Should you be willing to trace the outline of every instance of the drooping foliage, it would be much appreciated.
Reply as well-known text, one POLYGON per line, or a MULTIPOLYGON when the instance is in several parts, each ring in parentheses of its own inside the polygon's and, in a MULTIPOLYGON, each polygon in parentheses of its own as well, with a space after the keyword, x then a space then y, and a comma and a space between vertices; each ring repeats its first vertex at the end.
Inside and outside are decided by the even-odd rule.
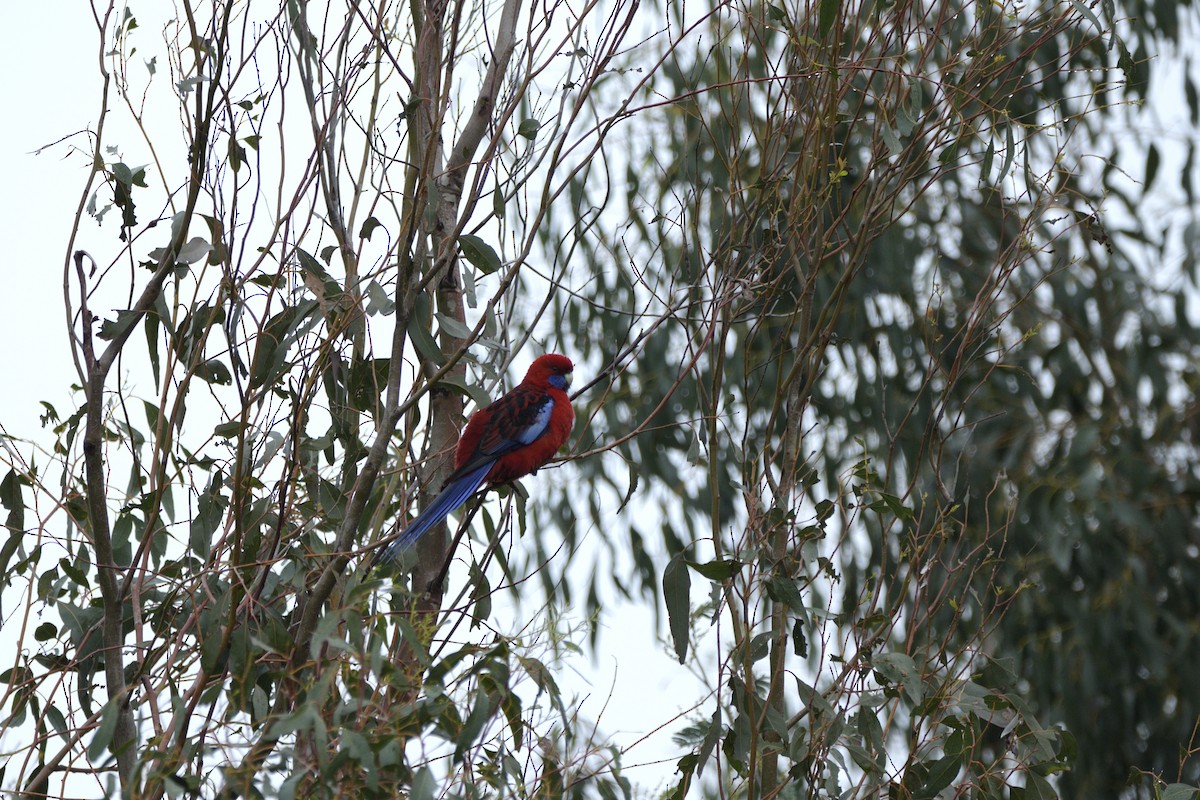
MULTIPOLYGON (((1152 86, 1150 54, 1179 35, 1178 6, 910 4, 828 4, 810 7, 765 3, 723 7, 700 21, 702 44, 678 49, 645 84, 671 111, 607 178, 622 185, 628 223, 611 232, 560 218, 551 245, 576 230, 592 272, 621 277, 586 283, 602 312, 583 336, 592 341, 623 342, 639 334, 644 307, 686 324, 659 326, 609 397, 591 434, 624 431, 646 397, 672 397, 658 420, 620 450, 634 475, 662 504, 662 542, 669 553, 731 549, 738 559, 761 559, 775 511, 809 510, 824 536, 822 501, 863 508, 862 498, 830 495, 846 475, 870 474, 891 497, 893 519, 864 514, 842 531, 827 602, 858 608, 889 586, 909 656, 935 642, 960 654, 981 636, 987 653, 1007 660, 1042 723, 1065 726, 1079 741, 1077 767, 1060 778, 1065 796, 1118 796, 1138 769, 1194 781, 1200 768, 1188 753, 1200 715, 1200 695, 1187 677, 1196 655, 1196 449, 1188 420, 1199 339, 1190 321, 1192 215, 1161 225, 1139 207, 1152 187, 1193 198, 1194 140, 1178 148, 1179 186, 1164 187, 1159 166, 1163 143, 1127 134, 1152 86), (678 480, 689 464, 707 470, 707 480, 678 480), (907 570, 925 571, 926 590, 911 588, 907 570), (960 589, 978 608, 955 602, 960 589)), ((611 461, 580 463, 619 498, 624 490, 611 461)), ((635 528, 611 546, 640 553, 658 532, 635 528)), ((789 516, 787 546, 808 547, 813 525, 789 516)), ((1183 92, 1193 126, 1197 113, 1195 78, 1185 73, 1183 92)), ((655 591, 655 570, 643 560, 637 573, 642 591, 655 591)), ((609 507, 594 501, 589 516, 599 526, 609 507)))
MULTIPOLYGON (((5 587, 20 590, 21 645, 4 671, 3 732, 15 751, 0 781, 31 796, 87 793, 392 797, 629 797, 632 743, 586 722, 585 700, 560 690, 558 666, 589 643, 596 654, 621 644, 605 627, 615 605, 634 604, 699 687, 685 723, 648 719, 646 729, 672 729, 678 752, 671 796, 1116 797, 1198 778, 1188 749, 1200 707, 1187 667, 1195 655, 1193 333, 1186 314, 1194 275, 1160 271, 1198 231, 1143 219, 1142 191, 1165 186, 1168 159, 1191 201, 1193 150, 1145 142, 1144 170, 1121 133, 1155 85, 1149 54, 1183 30, 1174 3, 1124 10, 1102 3, 796 3, 468 5, 431 1, 409 4, 180 4, 177 19, 140 23, 135 10, 96 5, 104 88, 89 148, 77 153, 85 195, 63 263, 78 387, 74 409, 45 404, 44 433, 12 440, 0 493, 9 533, 0 551, 5 587), (582 381, 571 461, 473 506, 452 526, 430 532, 393 573, 361 566, 440 486, 465 412, 499 393, 506 377, 545 349, 571 353, 582 381)), ((1183 104, 1196 125, 1196 89, 1188 76, 1183 104)))

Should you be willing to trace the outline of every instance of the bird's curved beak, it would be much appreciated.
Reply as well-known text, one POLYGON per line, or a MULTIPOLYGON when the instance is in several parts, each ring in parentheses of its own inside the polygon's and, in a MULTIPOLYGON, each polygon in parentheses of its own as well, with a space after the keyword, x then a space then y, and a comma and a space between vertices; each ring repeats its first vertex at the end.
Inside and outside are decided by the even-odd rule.
POLYGON ((563 376, 565 382, 565 386, 568 390, 572 384, 573 372, 567 372, 563 374, 563 376))

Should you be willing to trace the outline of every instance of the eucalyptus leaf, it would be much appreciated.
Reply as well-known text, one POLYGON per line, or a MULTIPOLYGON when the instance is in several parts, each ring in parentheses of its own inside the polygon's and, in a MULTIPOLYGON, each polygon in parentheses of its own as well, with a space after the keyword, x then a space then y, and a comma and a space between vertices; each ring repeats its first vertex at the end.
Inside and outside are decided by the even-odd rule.
POLYGON ((681 664, 685 661, 688 650, 690 621, 690 577, 686 563, 682 556, 677 555, 669 561, 663 573, 663 595, 667 610, 669 626, 676 656, 681 664))

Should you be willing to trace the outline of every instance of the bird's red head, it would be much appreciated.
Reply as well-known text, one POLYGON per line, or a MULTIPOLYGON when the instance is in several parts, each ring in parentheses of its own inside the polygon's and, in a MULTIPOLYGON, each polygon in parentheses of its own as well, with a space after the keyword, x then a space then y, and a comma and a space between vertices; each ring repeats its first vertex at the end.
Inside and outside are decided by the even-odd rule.
POLYGON ((529 368, 524 380, 526 385, 549 386, 565 391, 569 387, 573 370, 573 362, 565 356, 558 354, 547 354, 536 359, 529 368))

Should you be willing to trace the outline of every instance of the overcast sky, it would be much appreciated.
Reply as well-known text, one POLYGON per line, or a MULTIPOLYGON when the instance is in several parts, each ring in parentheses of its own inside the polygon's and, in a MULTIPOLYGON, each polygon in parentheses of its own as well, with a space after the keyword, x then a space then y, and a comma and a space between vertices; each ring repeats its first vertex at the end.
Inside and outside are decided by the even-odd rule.
MULTIPOLYGON (((78 156, 66 160, 67 144, 50 147, 35 155, 38 149, 95 124, 99 106, 96 69, 97 38, 90 8, 78 2, 12 3, 5 9, 6 37, 0 60, 5 80, 0 83, 0 108, 5 109, 5 121, 0 127, 0 149, 7 167, 0 200, 0 227, 4 244, 4 289, 0 296, 0 336, 5 343, 0 371, 8 388, 0 397, 0 421, 11 435, 27 437, 36 429, 42 399, 65 405, 75 375, 67 348, 62 297, 62 269, 73 218, 86 175, 86 160, 78 156)), ((87 148, 87 138, 75 135, 69 141, 87 148)))

